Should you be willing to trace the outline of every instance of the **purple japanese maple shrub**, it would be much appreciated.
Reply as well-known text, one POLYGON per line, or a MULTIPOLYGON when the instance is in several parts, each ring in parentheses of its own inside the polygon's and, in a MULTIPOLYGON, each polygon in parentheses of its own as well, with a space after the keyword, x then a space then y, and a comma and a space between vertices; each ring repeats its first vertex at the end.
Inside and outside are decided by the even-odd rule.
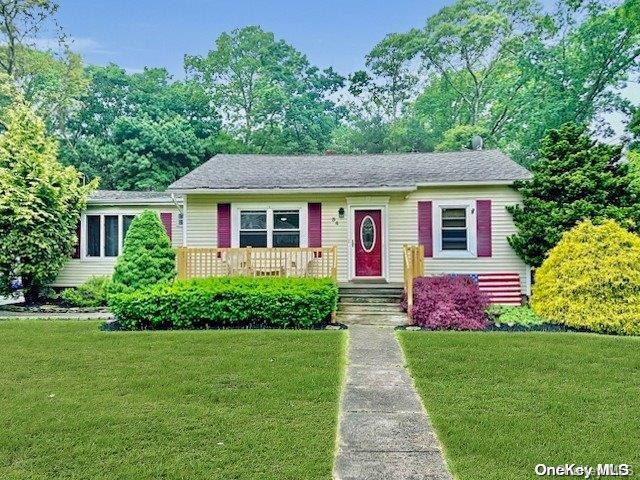
POLYGON ((477 284, 470 276, 460 275, 454 276, 447 276, 421 277, 414 280, 414 302, 412 310, 414 322, 418 325, 429 329, 472 330, 484 330, 488 325, 484 312, 489 303, 489 299, 479 288, 477 284))

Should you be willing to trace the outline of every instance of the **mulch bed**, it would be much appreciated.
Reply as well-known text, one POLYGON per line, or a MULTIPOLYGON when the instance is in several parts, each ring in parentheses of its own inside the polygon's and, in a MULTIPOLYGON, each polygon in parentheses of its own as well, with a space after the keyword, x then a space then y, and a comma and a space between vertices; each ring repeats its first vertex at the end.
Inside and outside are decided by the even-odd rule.
MULTIPOLYGON (((343 330, 348 328, 347 325, 340 323, 326 323, 306 328, 296 328, 276 327, 264 324, 251 324, 239 326, 207 326, 202 328, 186 329, 170 329, 173 330, 343 330)), ((113 319, 105 322, 100 326, 100 330, 105 331, 121 331, 120 326, 117 319, 113 319)), ((124 331, 157 331, 170 330, 168 329, 145 329, 141 330, 121 330, 124 331)))
POLYGON ((71 307, 58 304, 46 303, 31 305, 26 305, 23 303, 0 305, 0 310, 4 311, 22 313, 97 313, 104 313, 108 312, 107 307, 71 307))
MULTIPOLYGON (((485 330, 475 330, 481 332, 497 331, 500 332, 589 332, 586 330, 582 330, 576 329, 563 325, 547 323, 530 326, 514 325, 510 326, 505 324, 500 325, 490 324, 485 330)), ((396 330, 436 331, 437 330, 422 327, 415 325, 409 326, 400 326, 396 327, 396 330)), ((446 329, 437 329, 441 331, 446 329)))

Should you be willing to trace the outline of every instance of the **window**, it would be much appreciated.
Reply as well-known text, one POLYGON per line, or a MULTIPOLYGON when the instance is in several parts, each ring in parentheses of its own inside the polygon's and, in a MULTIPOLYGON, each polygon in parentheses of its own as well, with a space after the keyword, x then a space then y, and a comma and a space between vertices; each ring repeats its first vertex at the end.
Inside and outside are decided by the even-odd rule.
POLYGON ((85 253, 86 257, 117 257, 122 250, 126 234, 135 216, 129 214, 125 215, 117 214, 94 214, 86 216, 85 253))
POLYGON ((119 220, 117 215, 108 215, 104 217, 105 229, 105 256, 110 257, 115 257, 118 255, 119 245, 118 231, 119 229, 119 220))
POLYGON ((240 212, 240 247, 245 247, 249 246, 254 247, 267 247, 267 238, 268 234, 267 225, 267 211, 251 211, 247 210, 240 212))
POLYGON ((441 243, 441 251, 468 251, 467 224, 467 212, 466 208, 442 208, 441 217, 442 226, 441 243))
POLYGON ((122 242, 124 245, 124 239, 126 238, 126 234, 131 224, 131 223, 135 217, 134 215, 123 215, 122 218, 122 242))
POLYGON ((237 210, 237 217, 239 225, 235 242, 240 247, 299 247, 307 240, 301 238, 302 213, 300 209, 287 208, 245 209, 237 210))
POLYGON ((98 215, 89 215, 87 218, 87 256, 92 257, 97 257, 101 256, 101 250, 100 246, 101 242, 101 217, 98 215))
POLYGON ((300 218, 299 211, 295 210, 281 210, 283 211, 275 210, 273 212, 273 239, 272 243, 274 247, 300 247, 300 218))
POLYGON ((475 201, 471 200, 445 200, 433 202, 433 252, 434 257, 449 258, 475 258, 477 254, 477 239, 476 224, 475 201))

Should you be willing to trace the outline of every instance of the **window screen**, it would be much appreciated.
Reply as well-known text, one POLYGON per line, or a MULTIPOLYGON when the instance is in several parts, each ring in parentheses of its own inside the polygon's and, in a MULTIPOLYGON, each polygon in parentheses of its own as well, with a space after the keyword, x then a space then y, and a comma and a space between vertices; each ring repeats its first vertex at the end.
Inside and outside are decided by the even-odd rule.
POLYGON ((240 221, 239 244, 240 247, 245 247, 249 246, 254 247, 267 247, 267 212, 265 211, 246 210, 240 212, 240 221))
POLYGON ((87 218, 87 256, 94 257, 99 257, 101 254, 100 246, 101 242, 101 219, 99 215, 88 215, 87 218))
POLYGON ((466 251, 468 248, 467 221, 466 208, 442 208, 442 251, 466 251))
POLYGON ((113 257, 118 256, 119 235, 118 234, 119 227, 118 226, 118 215, 105 215, 104 219, 105 231, 105 256, 109 257, 113 257))

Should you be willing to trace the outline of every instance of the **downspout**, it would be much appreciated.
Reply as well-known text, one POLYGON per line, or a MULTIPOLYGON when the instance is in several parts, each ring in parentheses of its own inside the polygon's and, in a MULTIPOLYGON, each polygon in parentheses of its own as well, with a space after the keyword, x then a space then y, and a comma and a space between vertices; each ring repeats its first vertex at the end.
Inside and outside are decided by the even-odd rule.
POLYGON ((187 226, 186 211, 186 196, 183 197, 183 203, 181 206, 177 201, 174 193, 171 193, 170 197, 175 206, 182 217, 182 247, 186 246, 187 235, 186 224, 187 226))

